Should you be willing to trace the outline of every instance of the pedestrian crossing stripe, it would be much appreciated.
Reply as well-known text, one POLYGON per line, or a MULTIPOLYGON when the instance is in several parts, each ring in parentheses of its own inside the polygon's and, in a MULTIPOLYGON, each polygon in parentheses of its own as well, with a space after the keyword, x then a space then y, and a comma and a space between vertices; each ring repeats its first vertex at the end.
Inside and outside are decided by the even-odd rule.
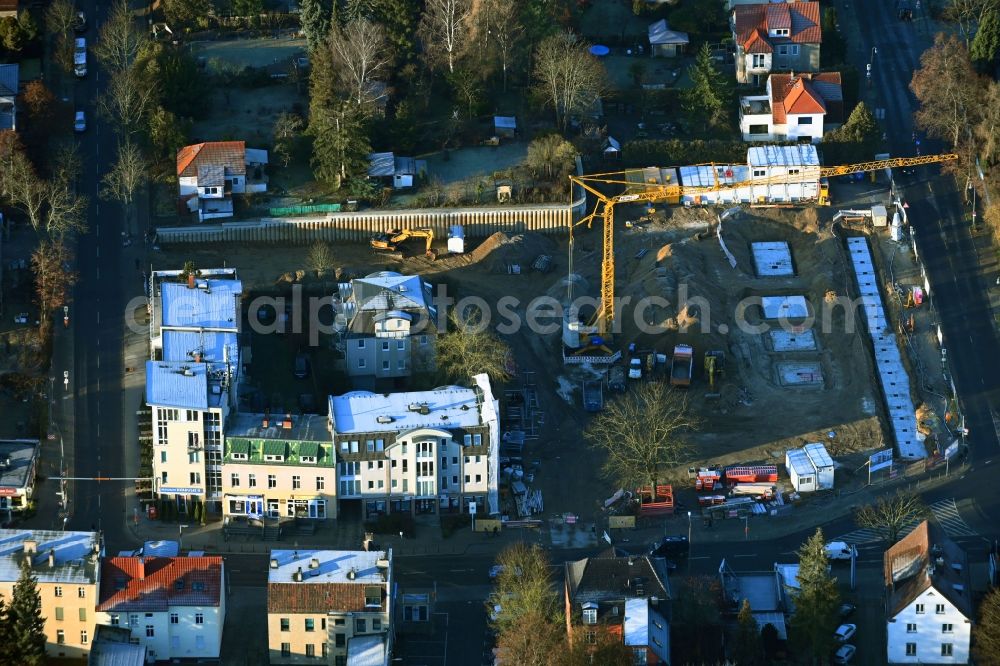
MULTIPOLYGON (((976 532, 964 521, 959 512, 954 498, 947 498, 931 503, 928 507, 935 520, 949 537, 977 536, 976 532)), ((839 536, 832 540, 856 544, 865 544, 885 540, 888 535, 886 528, 862 528, 839 536)), ((906 536, 920 524, 921 519, 913 519, 905 524, 900 531, 898 538, 900 539, 906 536)))

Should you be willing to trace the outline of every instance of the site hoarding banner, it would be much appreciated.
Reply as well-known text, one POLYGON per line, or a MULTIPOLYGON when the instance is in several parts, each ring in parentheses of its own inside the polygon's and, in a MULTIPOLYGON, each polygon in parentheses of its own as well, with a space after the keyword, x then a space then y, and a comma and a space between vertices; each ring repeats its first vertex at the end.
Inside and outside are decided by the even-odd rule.
POLYGON ((893 461, 893 450, 891 448, 879 451, 871 455, 869 459, 869 467, 871 473, 883 468, 890 467, 893 461))

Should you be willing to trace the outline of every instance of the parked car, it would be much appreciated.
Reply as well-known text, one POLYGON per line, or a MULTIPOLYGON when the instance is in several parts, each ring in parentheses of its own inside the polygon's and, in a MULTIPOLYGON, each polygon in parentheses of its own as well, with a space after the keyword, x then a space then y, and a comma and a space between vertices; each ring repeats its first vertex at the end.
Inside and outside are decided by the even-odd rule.
POLYGON ((310 366, 308 356, 304 353, 301 352, 296 355, 294 362, 294 374, 297 379, 304 379, 309 376, 310 366))
POLYGON ((83 133, 86 129, 86 122, 85 113, 82 109, 75 112, 74 123, 74 131, 78 133, 83 133))
MULTIPOLYGON (((493 565, 489 571, 489 575, 490 579, 496 579, 506 568, 502 565, 493 565)), ((519 568, 514 570, 515 575, 520 576, 522 572, 519 568)))
POLYGON ((833 560, 850 560, 852 556, 852 547, 844 541, 833 541, 826 544, 825 549, 827 558, 833 560))
POLYGON ((840 643, 845 643, 855 635, 857 628, 855 624, 842 624, 837 629, 834 636, 836 641, 840 643))
POLYGON ((689 543, 687 537, 683 535, 669 535, 652 544, 648 554, 653 557, 667 558, 673 560, 687 557, 689 552, 689 543))
POLYGON ((855 646, 850 644, 844 644, 834 653, 833 661, 835 664, 844 665, 849 664, 856 651, 855 646))
POLYGON ((849 603, 843 603, 839 608, 839 615, 840 619, 845 619, 851 616, 856 610, 856 605, 849 603))
POLYGON ((642 359, 638 358, 632 358, 629 362, 629 368, 628 375, 629 379, 637 380, 642 378, 642 359))
POLYGON ((74 31, 78 33, 82 33, 86 31, 87 25, 86 13, 82 11, 78 11, 75 13, 75 17, 72 24, 74 31))

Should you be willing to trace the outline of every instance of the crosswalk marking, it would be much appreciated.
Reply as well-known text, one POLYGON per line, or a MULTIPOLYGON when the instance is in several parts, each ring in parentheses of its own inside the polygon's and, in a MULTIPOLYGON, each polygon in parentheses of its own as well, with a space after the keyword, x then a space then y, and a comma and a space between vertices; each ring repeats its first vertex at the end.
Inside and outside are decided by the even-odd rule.
MULTIPOLYGON (((964 521, 959 512, 954 498, 947 498, 931 503, 928 507, 936 521, 949 537, 977 536, 976 532, 964 521)), ((839 536, 832 540, 845 542, 859 545, 884 540, 887 536, 887 531, 883 528, 862 528, 839 536)), ((917 518, 903 526, 899 533, 900 539, 912 532, 921 521, 917 518)))

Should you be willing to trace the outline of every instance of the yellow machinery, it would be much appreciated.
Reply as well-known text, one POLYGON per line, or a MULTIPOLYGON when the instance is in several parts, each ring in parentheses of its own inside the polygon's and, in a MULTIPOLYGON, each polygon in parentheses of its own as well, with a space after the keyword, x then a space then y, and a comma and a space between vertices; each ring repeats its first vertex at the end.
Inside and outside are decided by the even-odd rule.
POLYGON ((374 250, 391 251, 396 251, 399 245, 412 238, 425 238, 425 256, 433 259, 435 254, 432 248, 432 244, 434 239, 434 233, 432 229, 428 228, 420 228, 418 229, 399 229, 391 230, 386 233, 382 233, 372 237, 370 241, 371 246, 374 250))
POLYGON ((716 383, 723 373, 725 364, 725 353, 720 350, 711 350, 705 352, 704 359, 704 368, 709 384, 710 392, 714 393, 716 388, 716 383))
MULTIPOLYGON (((780 176, 752 178, 738 182, 725 182, 731 175, 729 166, 710 163, 702 166, 710 166, 715 180, 714 184, 706 186, 687 186, 677 182, 676 174, 679 169, 654 167, 570 177, 571 184, 582 188, 596 199, 593 210, 570 228, 572 249, 572 227, 585 224, 589 227, 596 218, 603 222, 603 235, 601 281, 601 304, 594 323, 601 339, 605 340, 615 316, 614 301, 614 208, 620 204, 661 202, 676 205, 685 197, 689 197, 699 204, 701 195, 756 186, 782 185, 800 181, 803 176, 784 175, 780 176), (621 191, 617 194, 608 194, 602 191, 608 186, 621 191)), ((892 158, 855 164, 818 168, 819 193, 814 205, 829 205, 828 178, 891 168, 909 167, 956 160, 957 154, 942 154, 903 158, 892 158)), ((798 202, 794 205, 802 205, 809 202, 798 202)))

